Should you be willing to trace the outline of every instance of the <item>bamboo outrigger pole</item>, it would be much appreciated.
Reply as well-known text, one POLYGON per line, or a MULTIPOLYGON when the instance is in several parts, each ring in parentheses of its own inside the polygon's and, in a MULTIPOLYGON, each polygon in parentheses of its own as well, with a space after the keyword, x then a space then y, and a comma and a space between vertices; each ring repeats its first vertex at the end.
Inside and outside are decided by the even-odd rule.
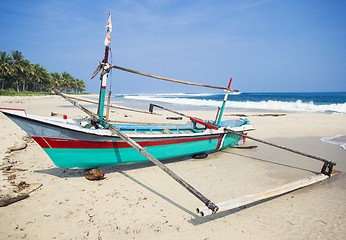
MULTIPOLYGON (((109 63, 109 67, 132 73, 149 77, 162 80, 167 81, 184 84, 189 85, 191 85, 205 87, 209 88, 220 89, 228 91, 239 92, 239 90, 222 87, 204 84, 190 82, 173 79, 164 77, 157 76, 150 74, 144 73, 134 70, 118 66, 110 64, 109 63)), ((101 69, 100 65, 101 66, 107 65, 103 62, 100 62, 99 66, 97 68, 91 78, 91 79, 95 77, 100 70, 101 69)))
MULTIPOLYGON (((320 157, 314 156, 310 154, 305 153, 286 147, 282 146, 272 143, 256 138, 244 134, 240 132, 234 131, 226 127, 224 131, 246 138, 265 144, 285 150, 307 157, 320 161, 324 162, 321 172, 322 173, 330 176, 336 163, 320 157)), ((154 104, 150 104, 149 111, 149 112, 153 112, 154 107, 157 107, 162 109, 176 114, 191 119, 189 120, 194 121, 203 125, 204 125, 209 128, 217 129, 219 126, 215 125, 211 123, 208 123, 200 119, 190 116, 184 114, 176 111, 171 110, 161 106, 154 104)))
POLYGON ((206 208, 210 210, 212 213, 216 213, 219 209, 216 205, 207 198, 188 183, 181 178, 157 159, 154 157, 136 142, 127 135, 114 126, 115 125, 108 124, 110 130, 115 133, 123 140, 128 143, 128 144, 139 152, 170 176, 181 185, 191 193, 197 198, 205 204, 206 208))
POLYGON ((294 153, 313 159, 323 162, 324 162, 324 164, 322 168, 321 173, 325 174, 329 176, 332 174, 333 168, 336 164, 336 163, 323 158, 319 157, 309 154, 305 153, 286 147, 282 146, 272 143, 246 135, 242 133, 234 131, 228 128, 225 128, 225 131, 236 135, 241 136, 244 138, 246 138, 265 144, 282 149, 294 153), (327 169, 328 167, 328 171, 327 169))

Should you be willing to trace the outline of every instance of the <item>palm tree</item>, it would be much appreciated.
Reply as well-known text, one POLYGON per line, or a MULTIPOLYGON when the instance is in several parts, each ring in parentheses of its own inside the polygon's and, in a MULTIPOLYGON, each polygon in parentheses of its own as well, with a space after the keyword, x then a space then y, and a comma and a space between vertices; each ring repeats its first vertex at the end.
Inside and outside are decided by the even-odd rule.
POLYGON ((47 91, 52 89, 50 89, 51 77, 47 70, 41 66, 40 65, 40 69, 39 69, 41 77, 41 87, 40 91, 47 91))
POLYGON ((47 70, 39 64, 36 64, 32 65, 33 72, 32 79, 31 77, 33 87, 33 91, 37 91, 39 85, 41 87, 40 90, 41 92, 44 88, 44 90, 48 90, 51 82, 51 78, 47 70))
POLYGON ((12 53, 13 65, 14 70, 16 77, 16 83, 18 93, 19 91, 19 77, 24 73, 26 69, 25 69, 27 64, 25 62, 24 55, 23 57, 22 53, 16 50, 15 52, 14 50, 10 53, 12 53))
POLYGON ((79 79, 76 79, 77 87, 76 92, 81 92, 85 91, 85 86, 86 88, 84 81, 79 79))
POLYGON ((7 78, 11 75, 13 71, 12 66, 12 59, 10 55, 5 52, 0 52, 0 79, 2 87, 0 88, 4 89, 4 85, 7 78))
POLYGON ((24 91, 28 90, 37 91, 45 91, 50 90, 53 88, 59 88, 64 91, 70 91, 81 92, 85 90, 85 83, 81 80, 77 79, 73 77, 67 72, 57 73, 50 73, 43 67, 39 64, 32 64, 27 60, 25 58, 20 51, 14 50, 9 55, 5 52, 0 52, 0 81, 2 89, 7 88, 16 88, 19 93, 20 90, 24 91))
POLYGON ((27 89, 27 80, 33 79, 31 78, 33 77, 35 73, 34 72, 33 66, 28 60, 24 60, 23 62, 24 68, 22 76, 23 78, 23 86, 22 91, 26 91, 27 89))
POLYGON ((71 88, 72 84, 73 78, 70 74, 66 72, 62 72, 61 75, 62 76, 61 87, 66 92, 71 88))
POLYGON ((31 79, 32 79, 33 89, 33 91, 37 91, 37 88, 40 83, 41 83, 42 79, 41 72, 41 68, 40 70, 41 66, 39 64, 35 64, 31 67, 33 67, 33 71, 34 73, 31 79))
POLYGON ((54 73, 50 73, 51 81, 51 87, 54 89, 59 89, 61 84, 61 78, 62 78, 60 74, 56 72, 52 72, 54 73))

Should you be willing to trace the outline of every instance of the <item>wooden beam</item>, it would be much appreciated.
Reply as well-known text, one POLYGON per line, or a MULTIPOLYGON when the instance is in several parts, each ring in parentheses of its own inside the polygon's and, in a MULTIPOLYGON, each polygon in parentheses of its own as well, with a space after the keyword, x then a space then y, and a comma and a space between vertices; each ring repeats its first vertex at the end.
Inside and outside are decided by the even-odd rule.
MULTIPOLYGON (((255 194, 251 194, 239 197, 226 201, 221 202, 216 204, 219 208, 218 212, 230 210, 239 207, 266 199, 287 193, 313 184, 319 182, 323 181, 329 178, 329 176, 324 174, 319 174, 290 183, 284 185, 270 190, 255 194)), ((213 214, 212 211, 204 206, 196 209, 197 213, 201 216, 207 216, 213 214)), ((341 172, 339 171, 334 171, 332 176, 341 172)))

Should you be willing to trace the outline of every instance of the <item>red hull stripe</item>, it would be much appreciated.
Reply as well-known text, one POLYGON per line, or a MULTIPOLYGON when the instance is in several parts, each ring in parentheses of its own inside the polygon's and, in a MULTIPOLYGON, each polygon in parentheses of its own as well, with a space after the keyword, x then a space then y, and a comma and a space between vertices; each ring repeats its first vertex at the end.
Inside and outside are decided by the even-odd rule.
POLYGON ((21 111, 25 112, 25 109, 21 109, 11 108, 0 108, 0 110, 10 110, 21 111))
POLYGON ((223 137, 223 133, 222 136, 221 134, 218 140, 218 143, 216 149, 216 150, 220 148, 220 145, 223 137))
MULTIPOLYGON (((130 148, 132 147, 125 142, 110 142, 90 141, 86 141, 67 139, 48 138, 38 137, 33 137, 36 142, 43 148, 60 148, 93 149, 101 149, 124 148, 130 148)), ((138 143, 143 147, 166 145, 184 143, 209 140, 218 139, 219 135, 215 136, 207 137, 194 138, 182 139, 161 140, 139 141, 138 143)))

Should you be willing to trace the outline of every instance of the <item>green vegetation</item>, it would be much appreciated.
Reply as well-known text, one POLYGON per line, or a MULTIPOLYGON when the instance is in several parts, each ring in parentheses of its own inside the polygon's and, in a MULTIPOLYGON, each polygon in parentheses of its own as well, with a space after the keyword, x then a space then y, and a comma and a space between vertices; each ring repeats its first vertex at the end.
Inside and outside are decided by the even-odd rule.
POLYGON ((32 64, 23 56, 21 52, 13 50, 10 55, 5 52, 0 52, 0 95, 22 95, 26 96, 31 95, 37 95, 38 91, 44 95, 48 93, 55 88, 65 92, 73 92, 80 93, 85 91, 85 84, 83 80, 76 79, 66 72, 60 74, 56 72, 50 73, 43 67, 39 64, 32 64))

